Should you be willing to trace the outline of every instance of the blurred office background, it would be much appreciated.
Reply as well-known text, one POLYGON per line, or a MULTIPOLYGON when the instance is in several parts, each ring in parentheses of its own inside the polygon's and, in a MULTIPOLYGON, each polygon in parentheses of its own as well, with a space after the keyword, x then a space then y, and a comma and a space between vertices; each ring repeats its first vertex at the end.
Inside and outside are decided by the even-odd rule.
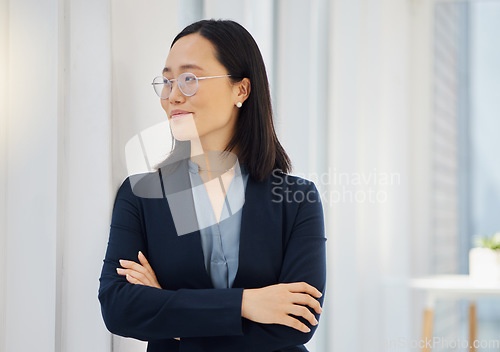
MULTIPOLYGON (((171 148, 166 117, 149 83, 161 72, 172 39, 185 25, 202 18, 232 18, 246 27, 258 42, 268 69, 278 134, 294 165, 293 173, 314 180, 322 194, 327 233, 328 277, 326 297, 319 328, 307 346, 311 352, 416 350, 408 342, 420 338, 424 297, 409 287, 409 279, 430 274, 468 274, 468 254, 474 234, 491 234, 500 230, 500 40, 500 1, 369 0, 0 0, 0 341, 0 351, 65 351, 145 352, 145 343, 112 335, 104 327, 97 298, 98 280, 108 238, 112 203, 118 187, 128 174, 146 169, 171 148)), ((446 300, 435 306, 434 335, 450 339, 467 339, 467 305, 461 300, 446 300)), ((478 300, 479 339, 500 341, 500 299, 478 300)))

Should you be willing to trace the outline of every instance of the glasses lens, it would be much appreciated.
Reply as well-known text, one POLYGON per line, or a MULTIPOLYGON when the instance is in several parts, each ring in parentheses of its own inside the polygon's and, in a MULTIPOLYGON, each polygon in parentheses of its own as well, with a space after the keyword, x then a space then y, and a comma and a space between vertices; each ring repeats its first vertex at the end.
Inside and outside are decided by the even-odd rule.
POLYGON ((171 83, 165 78, 161 76, 159 76, 154 79, 153 84, 154 89, 156 93, 159 97, 163 99, 167 99, 169 96, 171 89, 171 83))
POLYGON ((187 96, 191 96, 195 94, 198 88, 198 80, 196 76, 194 74, 190 73, 184 73, 179 76, 178 81, 179 86, 182 92, 187 96))

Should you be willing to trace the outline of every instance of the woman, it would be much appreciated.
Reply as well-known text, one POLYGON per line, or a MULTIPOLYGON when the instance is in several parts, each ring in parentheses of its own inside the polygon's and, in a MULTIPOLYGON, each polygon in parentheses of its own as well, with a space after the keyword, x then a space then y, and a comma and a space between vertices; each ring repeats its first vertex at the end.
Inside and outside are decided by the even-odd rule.
POLYGON ((202 20, 187 27, 173 40, 162 76, 154 80, 153 84, 168 117, 175 142, 171 155, 152 172, 127 177, 118 190, 115 200, 108 245, 100 279, 99 296, 103 317, 108 330, 117 335, 148 341, 148 351, 252 351, 261 352, 284 351, 307 351, 303 344, 310 340, 318 324, 326 281, 324 222, 320 196, 313 182, 289 174, 290 160, 278 141, 274 130, 268 82, 261 54, 251 35, 240 25, 232 21, 202 20))

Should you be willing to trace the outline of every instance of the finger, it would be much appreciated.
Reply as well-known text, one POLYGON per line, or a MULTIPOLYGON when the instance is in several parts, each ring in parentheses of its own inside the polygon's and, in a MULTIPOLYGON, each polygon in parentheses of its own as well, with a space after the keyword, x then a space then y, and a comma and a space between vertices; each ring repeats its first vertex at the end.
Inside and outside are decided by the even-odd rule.
POLYGON ((140 284, 148 286, 153 286, 150 281, 148 277, 141 273, 130 269, 121 269, 123 275, 124 274, 132 278, 135 280, 136 280, 141 283, 140 284))
POLYGON ((124 276, 129 275, 140 281, 145 284, 149 283, 149 279, 143 274, 130 269, 117 268, 117 273, 124 276))
POLYGON ((141 265, 133 261, 123 260, 119 260, 120 264, 125 268, 130 269, 137 272, 141 273, 147 276, 149 274, 148 270, 141 265))
POLYGON ((153 269, 146 258, 146 256, 140 250, 137 256, 142 265, 142 266, 145 270, 145 275, 147 276, 148 280, 151 284, 148 286, 160 287, 160 285, 158 284, 152 284, 159 281, 158 280, 153 269))
POLYGON ((311 285, 305 282, 298 282, 294 283, 286 284, 289 285, 290 292, 294 292, 299 293, 304 292, 302 293, 307 293, 318 298, 322 296, 321 292, 311 285))
POLYGON ((309 306, 315 310, 318 314, 322 313, 322 308, 318 300, 307 294, 299 293, 293 293, 292 300, 293 303, 302 305, 307 306, 309 306))
POLYGON ((126 278, 130 283, 135 284, 143 285, 143 283, 129 274, 128 275, 127 273, 126 278))
POLYGON ((119 262, 122 267, 132 269, 138 271, 140 271, 141 270, 139 269, 144 267, 140 264, 134 261, 121 259, 120 258, 119 262))
POLYGON ((139 260, 145 269, 153 276, 155 276, 154 272, 151 266, 145 256, 141 251, 139 251, 138 256, 139 260))
POLYGON ((311 331, 308 327, 297 319, 292 317, 288 315, 287 315, 282 319, 281 324, 284 325, 291 327, 302 332, 307 333, 311 331))
POLYGON ((319 323, 318 322, 315 317, 310 311, 309 309, 304 306, 296 305, 292 305, 289 309, 288 313, 305 318, 307 320, 308 320, 311 325, 316 325, 319 323))
POLYGON ((140 251, 139 250, 138 256, 139 260, 143 266, 146 270, 147 274, 146 275, 150 284, 148 285, 154 287, 161 288, 156 277, 155 273, 144 254, 140 251))
POLYGON ((120 275, 126 276, 124 275, 128 274, 128 269, 118 268, 116 268, 117 273, 120 275))

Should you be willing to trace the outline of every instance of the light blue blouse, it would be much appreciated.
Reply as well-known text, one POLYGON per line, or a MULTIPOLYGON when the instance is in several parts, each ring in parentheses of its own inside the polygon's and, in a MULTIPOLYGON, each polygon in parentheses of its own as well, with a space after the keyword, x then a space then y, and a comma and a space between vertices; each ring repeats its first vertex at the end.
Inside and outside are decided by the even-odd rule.
POLYGON ((235 166, 235 173, 227 191, 219 223, 217 222, 212 205, 204 184, 199 173, 199 168, 197 164, 188 159, 190 180, 194 203, 201 235, 201 239, 205 262, 205 266, 215 288, 228 288, 232 287, 238 269, 241 220, 242 211, 246 186, 249 174, 244 165, 240 165, 237 160, 235 166))

